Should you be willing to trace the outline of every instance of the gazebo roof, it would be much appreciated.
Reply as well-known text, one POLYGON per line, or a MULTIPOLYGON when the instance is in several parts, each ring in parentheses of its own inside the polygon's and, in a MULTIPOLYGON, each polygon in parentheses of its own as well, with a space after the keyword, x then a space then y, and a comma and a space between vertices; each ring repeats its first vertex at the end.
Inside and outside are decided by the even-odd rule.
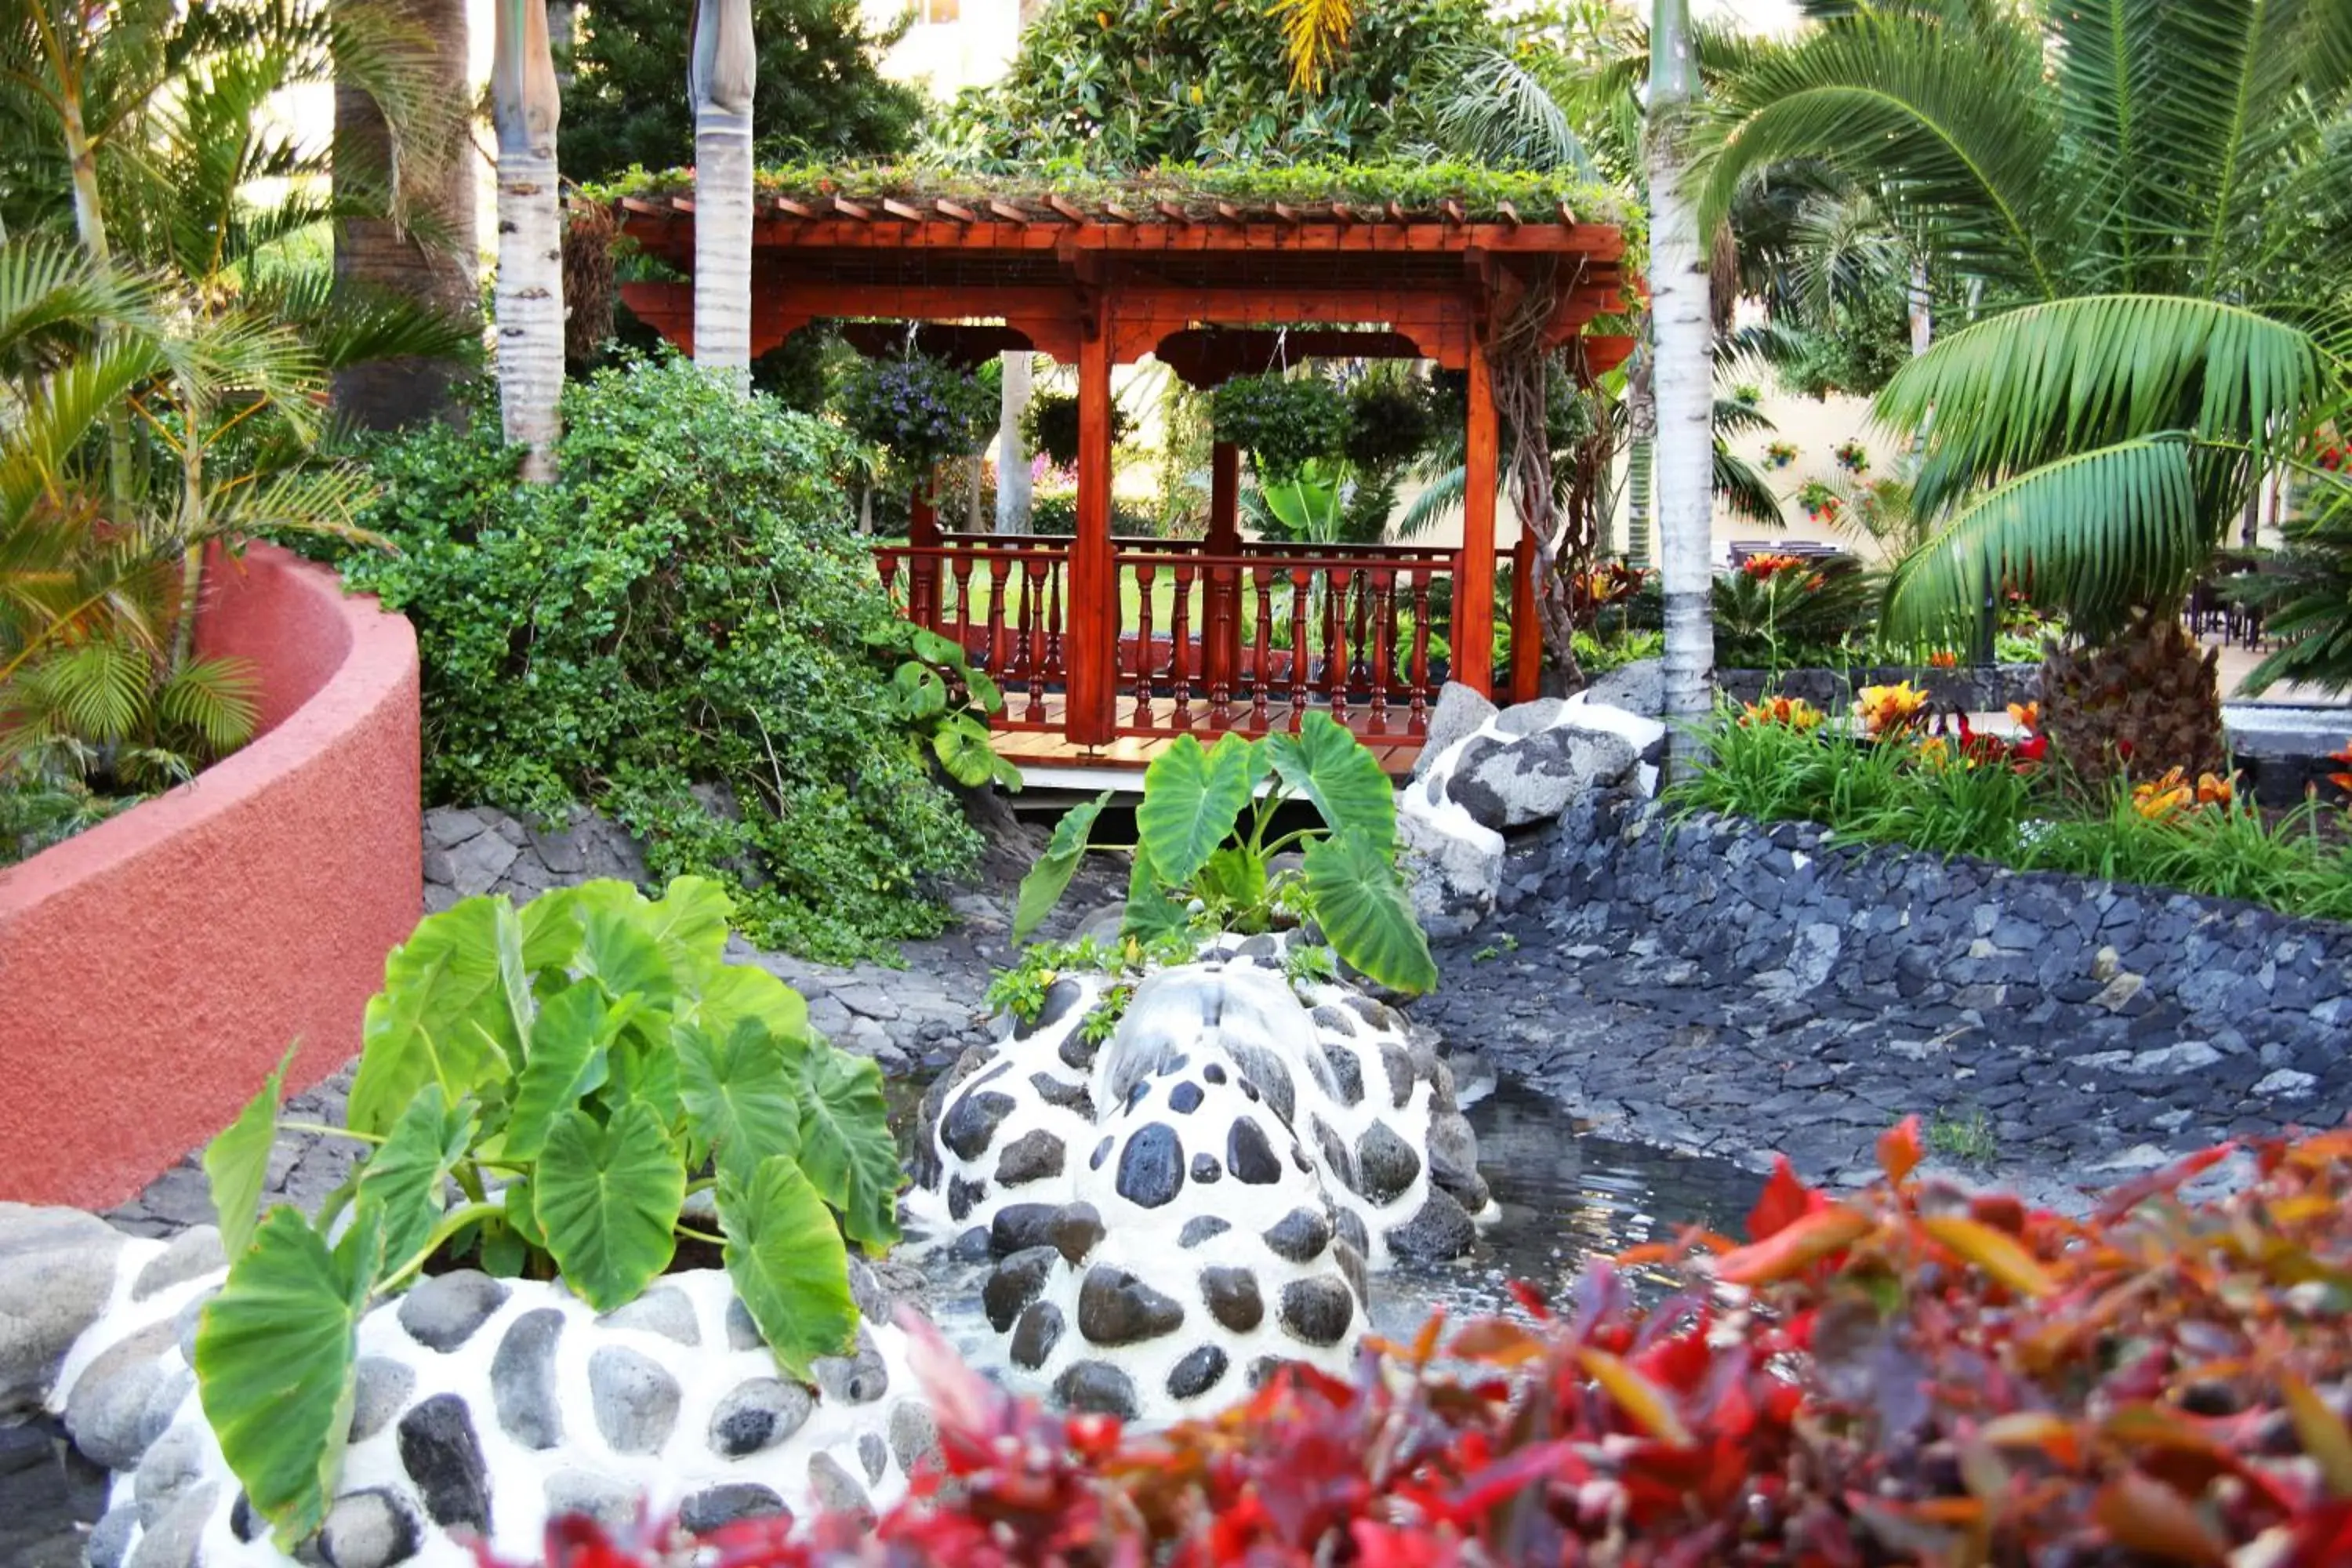
MULTIPOLYGON (((1118 178, 1068 172, 993 179, 894 165, 772 170, 754 179, 754 336, 777 338, 812 316, 1005 321, 1047 352, 1066 354, 1080 318, 1102 301, 1129 325, 1120 357, 1149 351, 1167 332, 1200 324, 1382 323, 1413 336, 1433 357, 1459 363, 1472 332, 1535 287, 1557 293, 1557 341, 1620 306, 1626 244, 1609 194, 1592 186, 1521 174, 1437 174, 1412 165, 1316 165, 1280 169, 1163 169, 1118 178)), ((685 272, 694 264, 691 172, 635 179, 602 193, 619 204, 627 232, 650 253, 685 272)), ((640 314, 677 315, 685 303, 657 286, 634 285, 626 295, 640 314)), ((677 339, 681 322, 655 322, 677 339)))

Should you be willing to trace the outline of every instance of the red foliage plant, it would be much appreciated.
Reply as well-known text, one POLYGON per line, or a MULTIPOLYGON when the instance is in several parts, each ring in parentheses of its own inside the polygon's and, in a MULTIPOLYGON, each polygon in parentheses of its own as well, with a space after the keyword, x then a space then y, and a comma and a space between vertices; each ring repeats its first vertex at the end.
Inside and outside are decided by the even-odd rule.
MULTIPOLYGON (((2189 1202, 2179 1189, 2231 1152, 2226 1145, 2127 1182, 2081 1220, 1916 1177, 1922 1156, 1916 1117, 1880 1138, 1884 1180, 1855 1195, 1807 1189, 1782 1160, 1749 1216, 1745 1245, 1696 1230, 1590 1267, 1558 1304, 1517 1288, 1524 1317, 1428 1323, 1412 1344, 1369 1343, 1352 1383, 1291 1366, 1225 1415, 1144 1434, 1097 1416, 1055 1417, 991 1389, 925 1331, 921 1351, 944 1460, 882 1517, 731 1524, 692 1549, 708 1567, 1205 1568, 1212 1564, 1446 1568, 1501 1564, 1706 1565, 2226 1565, 2230 1568, 2319 1568, 2352 1558, 2352 1130, 2250 1147, 2251 1180, 2226 1202, 2189 1202), (1680 1289, 1644 1307, 1627 1284, 1633 1268, 1664 1270, 1680 1289)), ((634 1568, 689 1559, 685 1544, 652 1530, 619 1542, 570 1520, 549 1531, 551 1568, 634 1568)))

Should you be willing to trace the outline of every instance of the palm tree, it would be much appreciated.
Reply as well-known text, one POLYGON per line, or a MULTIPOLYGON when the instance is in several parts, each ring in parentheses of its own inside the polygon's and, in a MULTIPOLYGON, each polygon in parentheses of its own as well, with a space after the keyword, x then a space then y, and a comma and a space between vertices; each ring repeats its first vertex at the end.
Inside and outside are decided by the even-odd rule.
MULTIPOLYGON (((421 94, 415 122, 396 130, 375 94, 347 72, 336 83, 332 172, 339 214, 334 235, 334 278, 340 292, 351 303, 390 295, 478 331, 479 299, 475 208, 475 155, 469 133, 468 33, 467 0, 373 0, 416 41, 429 84, 421 94)), ((459 362, 446 358, 406 356, 338 368, 333 379, 333 404, 341 416, 363 428, 383 429, 445 410, 459 362)))
POLYGON ((1670 724, 1696 725, 1711 710, 1713 652, 1712 593, 1713 312, 1710 301, 1710 259, 1697 207, 1685 189, 1686 121, 1698 92, 1697 61, 1685 0, 1655 0, 1652 25, 1647 145, 1650 199, 1653 383, 1657 425, 1654 470, 1664 615, 1664 707, 1670 724))
POLYGON ((752 110, 757 62, 752 34, 751 0, 697 0, 690 40, 689 89, 695 114, 695 184, 694 354, 697 363, 728 375, 747 389, 750 378, 751 236, 752 196, 752 110))
POLYGON ((1724 212, 1744 180, 1787 159, 1824 160, 1868 191, 1895 228, 1977 300, 1979 318, 1903 367, 1878 399, 1879 418, 1921 442, 1914 503, 1935 531, 1892 577, 1885 616, 1897 635, 1949 626, 2011 585, 2066 614, 2081 647, 2052 649, 2044 675, 2044 716, 2064 756, 2094 780, 2121 764, 2221 768, 2219 695, 2212 662, 2179 626, 2181 600, 2267 468, 2293 447, 2339 367, 2325 350, 2343 323, 2345 180, 2352 155, 2352 6, 2240 0, 2153 5, 2138 0, 1891 0, 1849 6, 1794 43, 1762 50, 1725 86, 1701 160, 1703 213, 1724 212))
POLYGON ((498 153, 499 251, 495 306, 497 367, 504 431, 509 440, 527 449, 520 471, 526 483, 546 483, 555 478, 555 449, 561 428, 559 405, 564 372, 564 320, 557 134, 560 103, 550 45, 545 0, 498 0, 490 99, 498 153))

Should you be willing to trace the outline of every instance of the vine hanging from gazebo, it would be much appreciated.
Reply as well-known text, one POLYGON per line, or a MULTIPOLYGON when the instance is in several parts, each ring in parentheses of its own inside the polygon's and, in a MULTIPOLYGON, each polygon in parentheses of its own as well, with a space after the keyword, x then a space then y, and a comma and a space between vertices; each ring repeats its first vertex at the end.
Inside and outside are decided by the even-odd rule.
MULTIPOLYGON (((1505 315, 1498 316, 1486 348, 1493 400, 1500 428, 1509 442, 1503 477, 1521 526, 1533 538, 1537 613, 1546 655, 1571 690, 1585 683, 1573 652, 1575 608, 1566 585, 1590 568, 1599 536, 1598 508, 1612 440, 1606 404, 1596 402, 1591 427, 1579 433, 1566 451, 1572 467, 1563 505, 1549 425, 1549 386, 1555 351, 1545 341, 1563 286, 1573 287, 1574 279, 1562 279, 1556 263, 1548 258, 1528 279, 1528 287, 1505 315)), ((1580 383, 1585 380, 1580 354, 1569 367, 1580 383)))

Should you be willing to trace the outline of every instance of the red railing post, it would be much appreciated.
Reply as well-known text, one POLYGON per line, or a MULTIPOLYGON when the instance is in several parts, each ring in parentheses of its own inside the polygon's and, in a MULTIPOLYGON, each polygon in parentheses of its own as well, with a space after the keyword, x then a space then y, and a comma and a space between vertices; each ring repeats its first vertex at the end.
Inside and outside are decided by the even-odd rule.
POLYGON ((1498 442, 1490 370, 1483 342, 1475 342, 1469 356, 1463 538, 1453 579, 1450 678, 1489 697, 1493 696, 1492 637, 1498 442))
POLYGON ((1536 552, 1533 535, 1523 524, 1513 552, 1513 587, 1509 639, 1510 659, 1510 700, 1515 703, 1532 701, 1538 695, 1543 646, 1542 628, 1537 614, 1536 552))
MULTIPOLYGON (((1241 585, 1239 567, 1210 567, 1202 618, 1204 675, 1213 704, 1220 700, 1216 693, 1229 690, 1234 680, 1241 646, 1241 585)), ((1234 557, 1240 554, 1241 542, 1238 527, 1239 450, 1233 443, 1221 441, 1213 444, 1211 511, 1203 552, 1212 557, 1234 557)))
POLYGON ((1115 738, 1118 649, 1121 617, 1117 569, 1111 533, 1111 327, 1098 310, 1080 342, 1078 369, 1078 442, 1076 531, 1070 548, 1066 596, 1067 611, 1066 738, 1074 743, 1097 747, 1115 738))
POLYGON ((909 497, 908 618, 918 625, 937 631, 938 611, 939 556, 935 552, 941 542, 932 495, 932 477, 926 475, 914 488, 909 497))

